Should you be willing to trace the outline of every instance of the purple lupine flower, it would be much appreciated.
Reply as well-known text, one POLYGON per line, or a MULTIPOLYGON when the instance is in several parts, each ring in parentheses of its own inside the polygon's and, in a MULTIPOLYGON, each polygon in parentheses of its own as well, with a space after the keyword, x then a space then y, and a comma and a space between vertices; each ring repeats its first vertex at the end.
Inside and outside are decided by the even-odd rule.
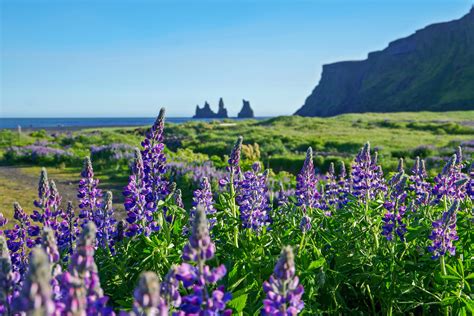
MULTIPOLYGON (((27 256, 27 247, 32 248, 36 243, 35 241, 29 238, 30 224, 30 220, 28 216, 24 211, 19 204, 19 203, 14 202, 14 218, 17 222, 12 229, 5 230, 4 233, 8 240, 7 241, 9 249, 11 253, 11 258, 13 266, 13 271, 16 272, 23 277, 26 273, 28 257, 27 256)), ((39 235, 34 230, 35 236, 39 235)))
POLYGON ((427 248, 432 254, 432 259, 434 260, 448 253, 454 257, 456 248, 453 243, 459 239, 456 228, 456 219, 457 211, 459 207, 459 200, 454 200, 454 201, 449 210, 443 213, 442 218, 433 222, 432 225, 433 229, 429 237, 430 240, 432 240, 432 245, 427 248))
POLYGON ((134 315, 141 316, 168 316, 168 308, 164 300, 160 295, 160 286, 158 278, 156 274, 152 272, 143 272, 140 276, 138 285, 134 292, 134 298, 133 309, 134 315))
POLYGON ((61 301, 56 304, 56 308, 60 315, 87 315, 87 293, 82 280, 79 277, 75 276, 68 271, 65 271, 60 277, 61 291, 62 289, 61 297, 61 301))
POLYGON ((279 182, 279 189, 277 193, 275 195, 276 206, 278 207, 287 206, 289 201, 287 193, 285 190, 282 182, 279 182))
POLYGON ((304 233, 310 230, 311 230, 312 226, 311 222, 311 218, 307 215, 305 207, 303 207, 303 215, 300 222, 300 230, 304 233))
POLYGON ((132 168, 132 175, 130 176, 128 185, 124 189, 123 194, 125 197, 124 205, 127 212, 127 216, 126 220, 129 224, 127 228, 126 235, 130 237, 143 233, 147 236, 151 234, 152 230, 151 227, 158 227, 153 217, 154 203, 150 198, 150 190, 145 181, 144 167, 141 153, 137 148, 135 151, 135 159, 132 168))
POLYGON ((226 315, 231 312, 226 309, 226 304, 231 298, 230 293, 226 293, 224 287, 219 287, 210 293, 208 290, 209 285, 214 284, 224 277, 226 273, 226 269, 224 265, 212 269, 205 263, 214 257, 215 251, 215 246, 211 239, 209 234, 208 223, 206 216, 205 211, 202 207, 198 207, 196 211, 195 219, 192 232, 189 238, 189 241, 184 248, 182 257, 186 262, 177 267, 176 275, 176 279, 183 282, 184 287, 193 291, 189 294, 183 297, 179 309, 174 315, 190 315, 194 314, 201 315, 218 315, 222 313, 226 315))
POLYGON ((174 201, 176 206, 177 206, 184 209, 184 204, 182 198, 182 193, 180 189, 176 189, 173 194, 174 201))
POLYGON ((78 226, 78 219, 75 215, 74 209, 71 201, 68 201, 67 207, 62 214, 62 220, 58 228, 58 246, 60 250, 64 253, 63 261, 67 262, 70 256, 73 252, 75 242, 79 233, 78 226))
MULTIPOLYGON (((34 206, 38 208, 38 210, 34 209, 30 217, 32 221, 45 226, 51 227, 51 220, 53 216, 49 210, 48 203, 50 192, 50 187, 47 172, 45 168, 42 168, 38 185, 38 199, 33 202, 34 206)), ((29 234, 34 240, 36 244, 40 244, 40 226, 38 225, 31 224, 29 228, 29 234)))
POLYGON ((338 183, 336 177, 334 163, 331 162, 329 168, 328 172, 326 175, 326 183, 324 187, 324 193, 323 198, 324 208, 322 208, 326 210, 325 214, 330 215, 331 213, 330 208, 338 208, 340 199, 339 198, 339 188, 338 183))
POLYGON ((382 228, 382 235, 386 237, 387 240, 392 241, 394 238, 394 233, 397 234, 401 241, 404 241, 404 236, 406 232, 406 225, 403 220, 406 210, 406 206, 404 203, 407 195, 405 191, 405 187, 407 182, 407 178, 405 175, 403 167, 403 159, 400 159, 398 171, 389 181, 390 189, 385 197, 385 201, 383 205, 386 210, 386 212, 382 220, 383 223, 382 228))
POLYGON ((294 257, 292 249, 289 245, 283 248, 283 249, 279 259, 274 269, 274 273, 270 277, 269 281, 264 282, 263 287, 266 294, 266 297, 263 302, 262 315, 296 315, 301 312, 304 307, 304 303, 301 298, 304 291, 303 286, 299 283, 299 279, 295 272, 295 268, 294 257))
POLYGON ((7 242, 4 236, 0 235, 0 315, 11 315, 11 307, 12 299, 14 288, 14 284, 19 281, 19 275, 14 273, 12 270, 12 264, 9 253, 8 249, 7 242))
POLYGON ((219 180, 219 185, 224 188, 228 183, 232 186, 236 187, 236 182, 239 180, 241 172, 240 167, 240 163, 242 147, 243 137, 239 136, 231 152, 228 162, 227 170, 229 173, 229 175, 219 180))
POLYGON ((229 158, 228 161, 229 166, 235 168, 239 168, 240 161, 241 157, 241 153, 242 147, 243 137, 241 136, 239 136, 232 150, 229 158))
POLYGON ((415 196, 416 203, 414 203, 413 207, 417 207, 421 205, 427 205, 429 202, 431 189, 431 185, 426 181, 427 175, 425 165, 425 161, 420 159, 419 157, 416 157, 415 163, 411 171, 412 175, 411 174, 410 179, 411 185, 410 183, 409 189, 414 192, 415 196))
POLYGON ((101 199, 102 191, 98 188, 99 180, 94 178, 94 174, 92 165, 91 161, 89 157, 85 157, 83 169, 81 173, 82 178, 79 183, 77 196, 79 199, 79 210, 80 208, 79 216, 82 225, 90 221, 94 221, 97 211, 101 207, 102 203, 101 199))
POLYGON ((212 161, 196 162, 192 162, 192 163, 180 161, 172 161, 168 163, 168 165, 170 172, 170 178, 185 177, 189 178, 194 184, 199 185, 203 177, 207 177, 211 183, 217 182, 221 179, 225 178, 226 174, 225 172, 214 167, 212 161))
POLYGON ((45 252, 47 254, 50 265, 51 271, 51 286, 54 302, 59 301, 61 296, 60 278, 62 271, 61 265, 59 264, 60 256, 57 245, 54 231, 49 227, 45 227, 42 233, 41 242, 42 240, 41 247, 45 252))
POLYGON ((149 189, 147 200, 152 213, 156 211, 158 206, 158 202, 163 199, 169 194, 168 181, 164 178, 164 174, 167 172, 166 159, 164 152, 165 146, 163 142, 164 121, 165 109, 161 108, 158 116, 155 122, 151 128, 146 134, 146 138, 141 143, 143 149, 141 153, 143 160, 144 182, 149 189))
POLYGON ((240 212, 240 216, 242 223, 242 227, 251 229, 258 233, 261 231, 264 226, 268 226, 270 223, 270 219, 268 214, 271 209, 269 202, 267 182, 268 171, 261 173, 261 164, 257 162, 252 165, 252 171, 243 172, 242 178, 239 182, 237 192, 236 201, 239 206, 240 212))
POLYGON ((179 270, 178 266, 173 265, 165 277, 161 285, 161 295, 165 300, 168 306, 180 307, 182 300, 181 295, 179 291, 179 281, 176 277, 179 270))
POLYGON ((466 186, 467 180, 465 175, 461 172, 462 166, 462 153, 459 146, 458 152, 452 156, 450 160, 446 164, 440 174, 437 175, 434 179, 434 185, 432 190, 433 196, 433 203, 436 204, 440 201, 445 198, 449 200, 460 199, 462 200, 465 196, 466 186))
POLYGON ((77 300, 78 290, 75 283, 79 280, 84 288, 87 302, 87 315, 96 315, 100 313, 108 313, 108 308, 106 307, 107 297, 103 295, 103 291, 100 284, 97 266, 94 260, 95 245, 96 239, 96 226, 91 220, 83 226, 82 234, 78 240, 76 249, 71 259, 71 263, 69 267, 69 273, 63 276, 64 282, 69 281, 72 283, 65 285, 67 294, 63 296, 63 302, 66 308, 77 300))
POLYGON ((369 199, 372 199, 381 192, 385 192, 386 188, 383 177, 383 173, 381 168, 378 164, 378 154, 376 151, 371 158, 370 149, 370 144, 367 142, 356 157, 352 165, 351 177, 352 179, 352 193, 361 200, 365 202, 369 199))
POLYGON ((105 196, 103 204, 99 210, 97 210, 97 214, 95 218, 95 222, 97 229, 97 246, 104 249, 109 249, 113 255, 115 252, 114 247, 114 243, 115 225, 116 221, 114 217, 113 200, 112 191, 106 191, 105 196))
POLYGON ((55 311, 55 306, 52 297, 51 284, 50 286, 51 275, 49 262, 46 253, 40 248, 34 248, 31 252, 29 260, 29 266, 28 273, 25 278, 20 294, 13 300, 13 311, 19 313, 23 312, 27 315, 52 315, 55 311))
MULTIPOLYGON (((200 188, 193 192, 193 200, 192 204, 193 206, 189 213, 189 222, 191 226, 194 222, 194 218, 198 207, 201 206, 203 207, 206 213, 209 224, 209 229, 212 229, 216 222, 215 216, 216 210, 214 206, 214 201, 212 192, 210 184, 207 178, 203 178, 201 181, 200 188)), ((190 226, 186 226, 182 229, 184 234, 188 234, 190 230, 190 226)))
POLYGON ((474 162, 473 162, 470 167, 469 172, 469 181, 467 184, 466 188, 466 192, 471 199, 474 200, 474 162))
POLYGON ((320 206, 319 199, 320 199, 320 195, 317 189, 317 181, 314 168, 313 157, 313 152, 310 146, 307 151, 306 157, 302 168, 296 179, 296 196, 298 200, 297 205, 312 209, 320 206))
POLYGON ((350 179, 347 179, 347 175, 346 168, 344 161, 341 161, 341 165, 340 170, 338 181, 337 183, 338 187, 339 202, 338 203, 340 208, 347 204, 348 202, 348 197, 351 191, 351 188, 350 179))
MULTIPOLYGON (((0 228, 6 226, 8 222, 8 219, 5 217, 4 217, 3 213, 0 213, 0 228)), ((4 230, 0 231, 0 235, 3 235, 3 231, 4 230)))
POLYGON ((51 228, 47 227, 43 229, 42 237, 42 241, 41 246, 47 255, 49 260, 50 264, 58 263, 60 257, 56 241, 54 234, 54 232, 51 228))
POLYGON ((49 180, 49 193, 47 202, 47 206, 45 210, 45 215, 43 221, 44 226, 52 228, 55 232, 58 228, 58 217, 62 215, 62 211, 60 207, 61 203, 61 197, 55 184, 54 180, 49 180))

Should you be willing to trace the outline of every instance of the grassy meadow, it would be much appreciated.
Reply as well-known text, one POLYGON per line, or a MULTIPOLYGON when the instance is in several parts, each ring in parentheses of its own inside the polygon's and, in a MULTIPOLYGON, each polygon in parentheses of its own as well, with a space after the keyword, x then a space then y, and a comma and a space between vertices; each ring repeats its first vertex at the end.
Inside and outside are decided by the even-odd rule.
MULTIPOLYGON (((343 161, 348 165, 365 142, 370 141, 373 147, 378 149, 381 164, 386 171, 394 170, 400 157, 405 158, 409 165, 416 156, 427 159, 427 165, 433 174, 441 168, 456 146, 462 144, 467 155, 474 150, 474 111, 436 113, 428 112, 347 114, 329 118, 308 118, 295 116, 277 117, 262 121, 252 120, 235 121, 227 120, 206 123, 197 121, 180 124, 165 123, 165 141, 169 161, 202 162, 211 161, 216 168, 224 168, 235 139, 240 135, 244 136, 243 158, 249 163, 258 159, 278 176, 294 181, 294 176, 301 169, 307 147, 311 146, 315 153, 315 167, 325 173, 330 163, 343 161)), ((65 199, 73 199, 84 156, 91 155, 91 147, 117 144, 127 146, 122 151, 123 157, 115 159, 106 153, 92 158, 97 175, 101 182, 101 187, 111 189, 114 194, 114 204, 118 210, 123 210, 121 191, 128 181, 131 148, 139 146, 148 127, 122 127, 118 128, 91 128, 75 130, 23 130, 20 136, 16 130, 0 130, 0 197, 0 210, 8 216, 12 211, 12 204, 16 199, 28 210, 36 191, 37 179, 42 166, 47 167, 52 179, 58 182, 59 189, 65 192, 65 199), (58 149, 66 152, 36 157, 12 154, 11 147, 35 146, 58 149)), ((190 201, 192 195, 184 193, 184 199, 190 201)))

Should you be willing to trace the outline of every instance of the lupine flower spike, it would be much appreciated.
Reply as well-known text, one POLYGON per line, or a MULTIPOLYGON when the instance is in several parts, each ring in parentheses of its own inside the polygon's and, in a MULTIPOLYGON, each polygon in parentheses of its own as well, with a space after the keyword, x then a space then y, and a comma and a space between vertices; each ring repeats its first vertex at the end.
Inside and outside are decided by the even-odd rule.
POLYGON ((51 284, 50 286, 51 277, 50 266, 47 254, 40 248, 34 248, 31 252, 29 260, 29 269, 20 293, 15 299, 13 303, 13 308, 15 312, 23 312, 27 315, 37 316, 54 315, 55 307, 52 297, 51 284))
POLYGON ((295 271, 294 255, 291 247, 288 246, 283 248, 281 255, 274 269, 274 273, 270 277, 269 281, 264 282, 263 287, 266 294, 266 297, 263 302, 262 315, 297 315, 304 308, 304 303, 301 299, 304 291, 303 286, 299 282, 299 278, 296 276, 295 271))
POLYGON ((108 299, 103 293, 100 283, 97 267, 94 260, 94 253, 96 237, 96 227, 93 222, 89 222, 84 226, 80 237, 78 240, 76 250, 71 259, 71 263, 68 271, 63 276, 63 281, 67 294, 63 297, 65 308, 74 308, 80 310, 84 309, 84 295, 87 308, 86 310, 88 315, 92 314, 107 313, 109 309, 105 306, 108 299))
POLYGON ((223 286, 219 287, 210 293, 208 287, 214 284, 224 277, 226 273, 226 269, 224 265, 211 269, 205 262, 211 260, 215 254, 215 246, 211 239, 209 234, 208 223, 204 209, 201 206, 197 208, 193 227, 188 244, 184 247, 182 258, 188 262, 183 263, 177 268, 176 275, 176 279, 183 282, 185 288, 192 289, 191 293, 183 297, 179 310, 175 315, 217 315, 221 314, 226 315, 230 315, 231 311, 225 309, 227 303, 231 298, 230 293, 226 293, 223 286), (194 262, 195 266, 190 264, 194 262))
POLYGON ((386 237, 391 242, 394 238, 394 233, 396 233, 402 242, 404 240, 404 236, 407 230, 406 225, 403 220, 406 210, 405 200, 407 195, 405 191, 405 187, 408 179, 404 173, 403 163, 403 159, 399 159, 398 172, 389 180, 390 189, 385 197, 385 201, 383 205, 386 210, 386 212, 382 220, 383 224, 382 229, 382 235, 386 237))
POLYGON ((168 308, 165 302, 160 295, 160 286, 158 278, 156 274, 152 272, 143 272, 140 276, 138 285, 134 292, 133 315, 140 316, 168 316, 168 308))
POLYGON ((154 208, 154 204, 150 192, 150 188, 145 181, 144 164, 140 151, 136 148, 134 163, 132 167, 132 174, 129 179, 129 183, 125 188, 123 192, 125 199, 124 205, 127 212, 127 216, 126 220, 129 224, 127 228, 126 234, 128 237, 132 237, 143 232, 147 236, 151 234, 151 232, 159 229, 158 225, 154 220, 153 216, 154 208))
POLYGON ((18 282, 19 276, 17 273, 15 278, 15 275, 12 269, 12 264, 10 259, 10 255, 8 249, 7 242, 4 236, 0 235, 0 315, 10 315, 11 311, 11 302, 14 288, 14 283, 18 282))
POLYGON ((166 197, 169 193, 169 182, 163 177, 167 170, 166 162, 166 158, 164 151, 165 146, 163 142, 163 138, 165 114, 165 109, 161 108, 158 116, 155 122, 151 128, 146 134, 146 138, 141 143, 143 149, 141 153, 143 160, 144 181, 149 190, 147 201, 149 203, 149 208, 152 213, 157 210, 158 202, 166 197))
POLYGON ((94 174, 92 164, 90 158, 86 157, 84 160, 84 165, 81 174, 82 179, 80 180, 78 188, 79 207, 80 211, 79 216, 82 221, 81 223, 82 225, 90 221, 95 222, 95 217, 97 214, 97 210, 101 207, 102 203, 101 196, 102 198, 102 191, 98 188, 99 180, 94 178, 94 174))
POLYGON ((378 164, 378 155, 376 151, 372 157, 370 153, 370 144, 367 142, 356 157, 352 166, 352 171, 351 173, 353 194, 364 202, 368 199, 372 199, 381 192, 385 192, 386 189, 381 168, 378 164))
MULTIPOLYGON (((37 242, 29 238, 29 234, 31 231, 31 226, 29 218, 22 208, 19 203, 14 203, 14 214, 13 216, 17 223, 12 229, 5 230, 5 235, 8 239, 8 246, 11 253, 11 258, 13 266, 13 270, 23 277, 25 275, 27 267, 27 248, 32 248, 37 242)), ((38 236, 39 232, 37 232, 35 227, 34 232, 34 236, 38 236)))
POLYGON ((63 213, 62 216, 63 219, 59 226, 58 239, 58 244, 59 248, 64 254, 63 261, 67 262, 74 249, 74 245, 78 235, 78 220, 75 214, 71 200, 70 202, 69 200, 66 209, 63 213))
POLYGON ((443 256, 448 252, 451 256, 455 255, 456 248, 453 242, 458 240, 459 238, 457 234, 456 223, 457 213, 459 206, 459 200, 455 200, 448 211, 443 213, 442 217, 438 220, 434 221, 432 224, 433 229, 429 237, 430 240, 432 240, 432 245, 427 248, 432 254, 432 259, 437 259, 441 256, 443 256))
POLYGON ((301 206, 303 214, 300 223, 300 229, 304 232, 311 230, 311 219, 308 215, 308 211, 310 211, 314 208, 320 206, 319 203, 320 195, 317 189, 317 180, 315 174, 313 160, 313 155, 312 148, 309 146, 306 156, 303 167, 297 177, 296 190, 295 194, 298 201, 297 205, 301 206))
POLYGON ((236 201, 239 206, 240 212, 240 217, 243 228, 249 228, 258 233, 262 230, 262 228, 270 224, 270 218, 268 213, 271 209, 269 202, 267 182, 268 170, 260 174, 261 168, 260 163, 257 162, 252 165, 252 171, 248 171, 243 174, 242 178, 239 182, 238 187, 236 201))
MULTIPOLYGON (((201 182, 200 189, 195 190, 193 193, 193 206, 189 214, 189 223, 192 225, 194 222, 194 218, 196 213, 196 209, 200 206, 204 208, 209 222, 209 228, 212 229, 216 222, 215 216, 216 210, 214 206, 214 202, 210 184, 207 178, 203 178, 201 182)), ((184 233, 186 234, 190 231, 189 226, 185 226, 184 233)))

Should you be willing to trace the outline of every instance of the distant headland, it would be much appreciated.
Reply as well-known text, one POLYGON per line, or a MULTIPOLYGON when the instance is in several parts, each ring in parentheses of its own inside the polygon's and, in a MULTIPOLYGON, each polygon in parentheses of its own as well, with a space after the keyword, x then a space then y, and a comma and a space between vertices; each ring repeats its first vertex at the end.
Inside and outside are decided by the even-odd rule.
MULTIPOLYGON (((195 114, 192 118, 228 118, 229 116, 224 104, 223 98, 219 99, 218 109, 217 113, 212 110, 209 103, 206 100, 202 108, 198 105, 196 105, 196 109, 195 114)), ((246 100, 242 100, 243 102, 242 108, 238 114, 237 118, 254 118, 254 112, 250 105, 250 102, 246 100)))

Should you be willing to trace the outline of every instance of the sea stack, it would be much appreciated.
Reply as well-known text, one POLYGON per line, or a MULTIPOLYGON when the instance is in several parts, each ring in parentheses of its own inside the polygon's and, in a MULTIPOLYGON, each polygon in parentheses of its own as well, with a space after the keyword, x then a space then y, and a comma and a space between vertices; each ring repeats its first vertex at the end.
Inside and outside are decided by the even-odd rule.
POLYGON ((218 107, 218 111, 216 117, 219 118, 228 118, 227 109, 226 109, 222 98, 220 98, 218 107))
POLYGON ((228 118, 227 111, 227 110, 224 105, 223 99, 221 98, 220 97, 219 104, 219 108, 217 113, 213 112, 208 102, 206 101, 203 107, 201 109, 197 104, 195 114, 192 118, 228 118))
POLYGON ((245 100, 243 100, 243 105, 241 110, 238 114, 238 118, 254 118, 254 113, 250 105, 249 101, 245 100))

